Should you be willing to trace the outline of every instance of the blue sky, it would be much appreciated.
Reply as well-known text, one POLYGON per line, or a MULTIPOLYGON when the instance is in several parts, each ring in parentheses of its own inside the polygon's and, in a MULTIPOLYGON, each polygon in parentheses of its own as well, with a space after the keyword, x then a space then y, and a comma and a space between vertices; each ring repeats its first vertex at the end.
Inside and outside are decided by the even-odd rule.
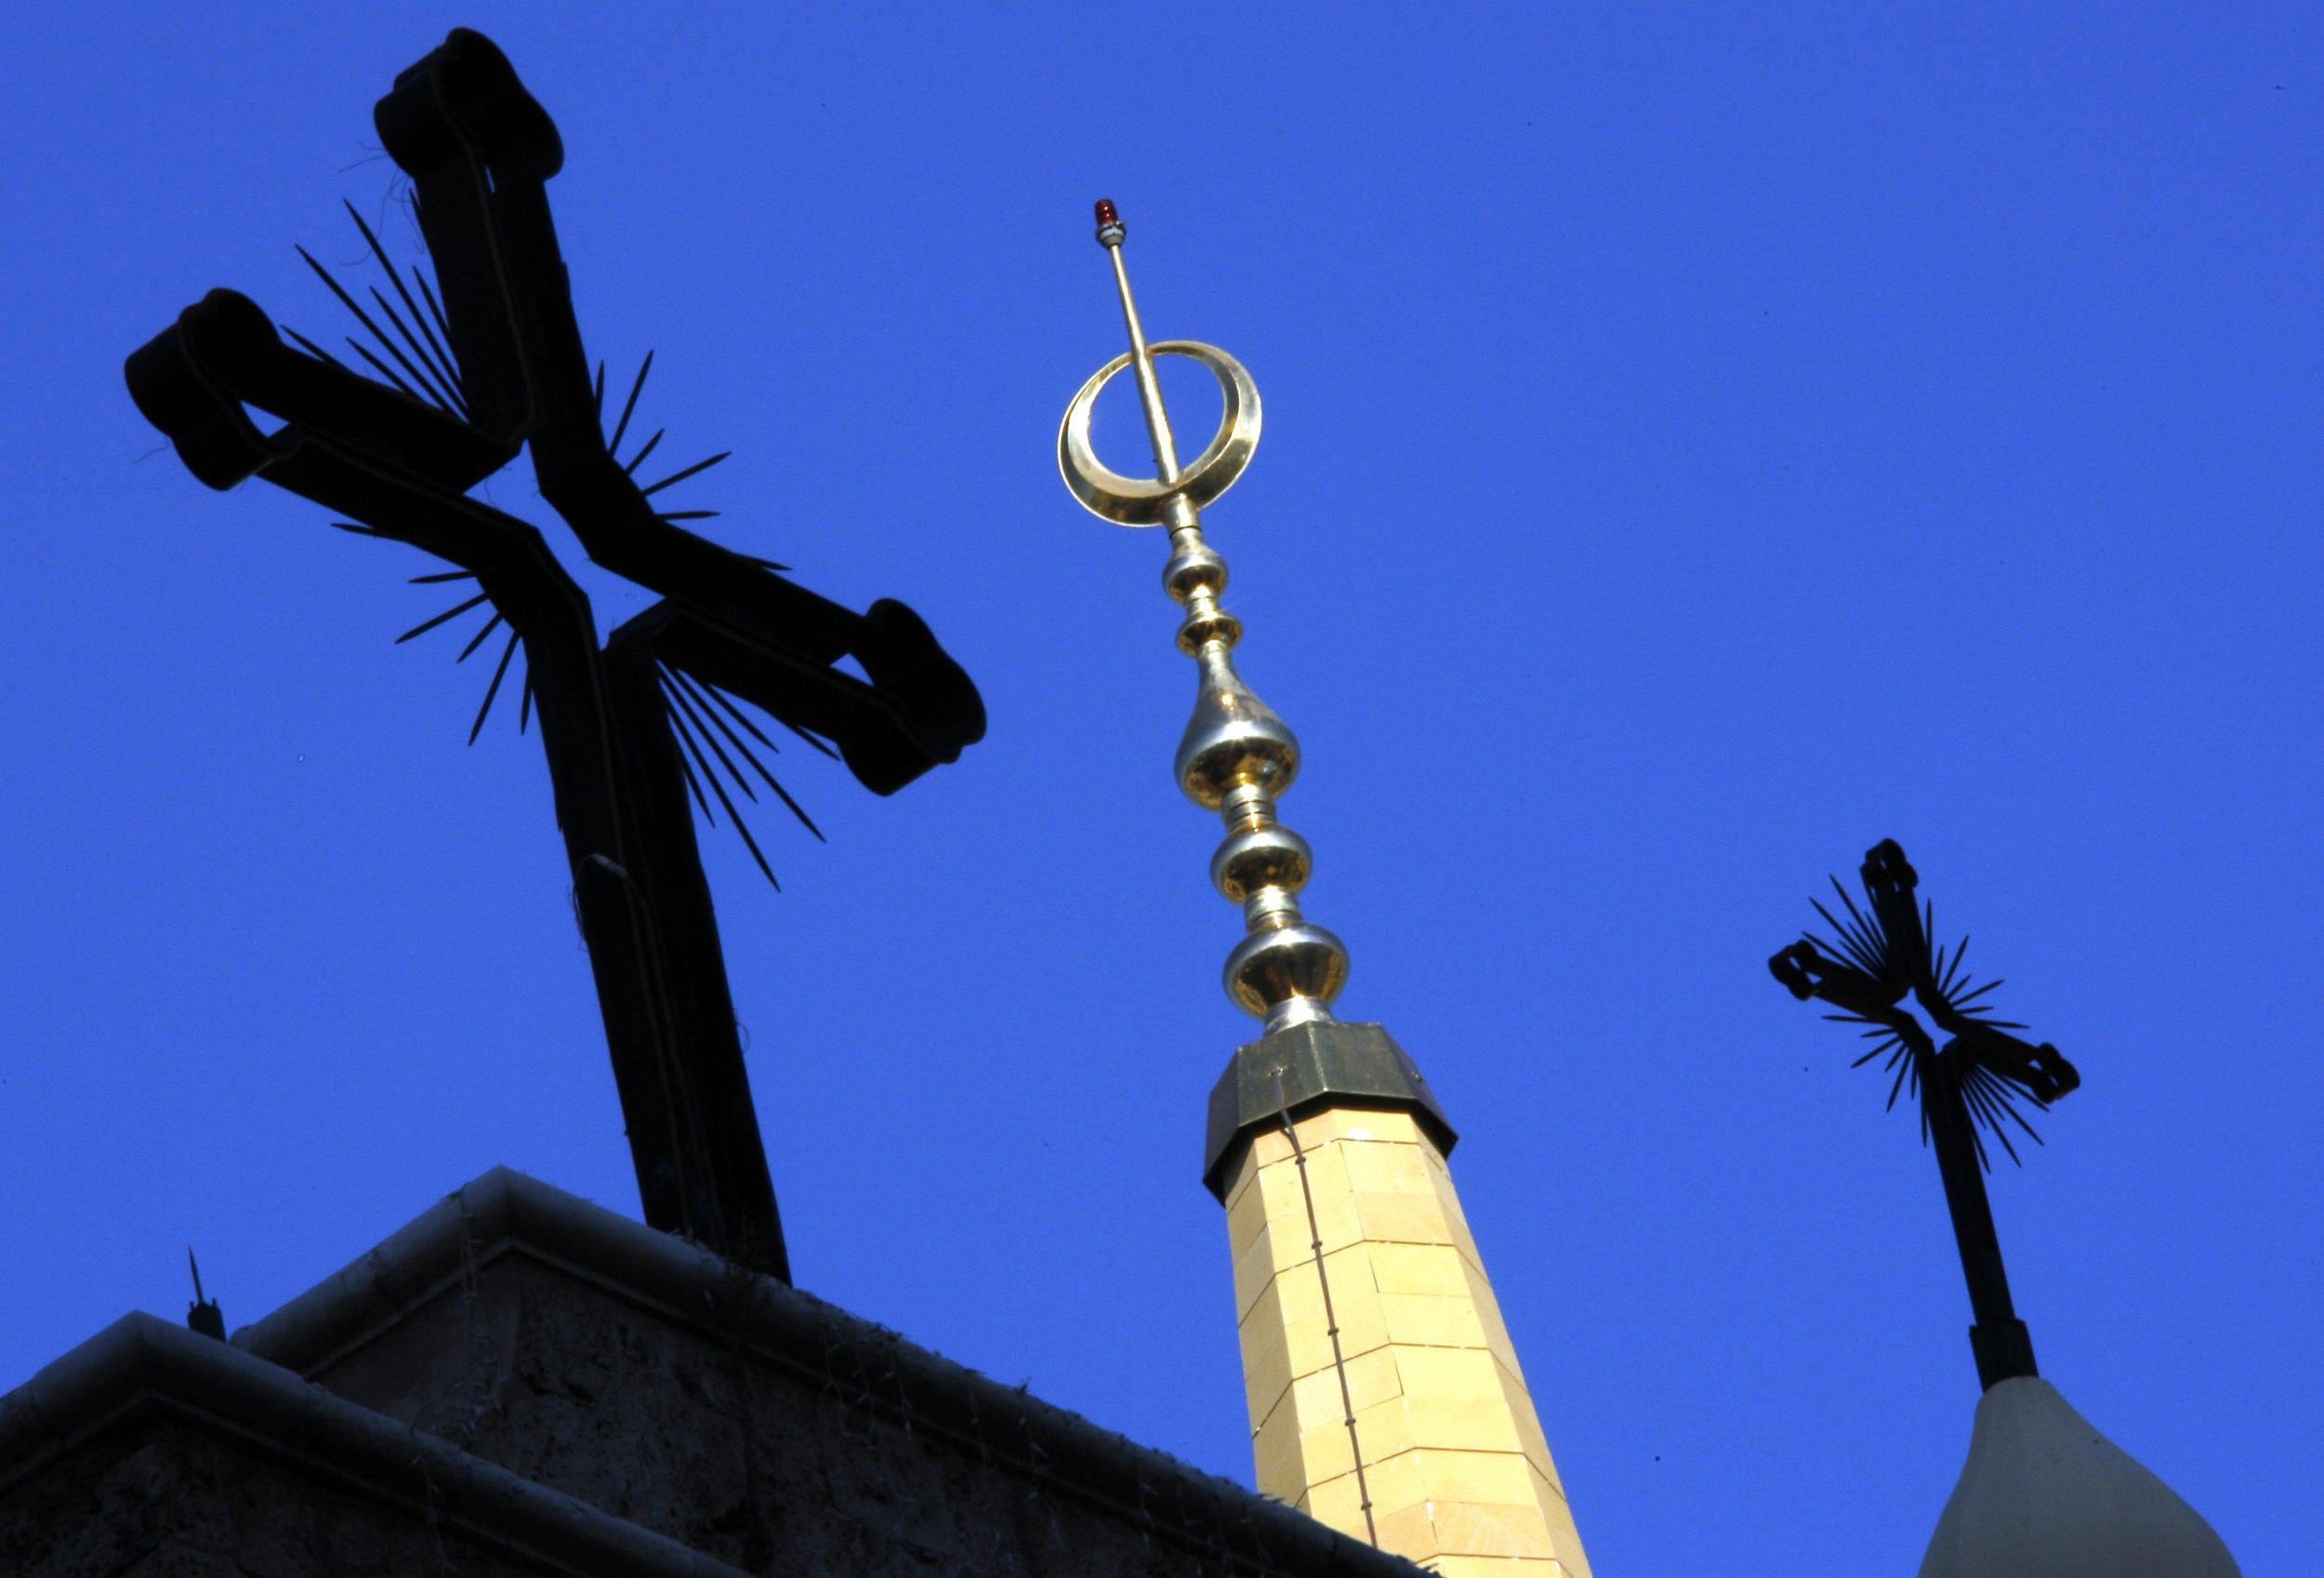
MULTIPOLYGON (((0 763, 13 920, 0 953, 0 1387, 132 1308, 182 1311, 187 1243, 237 1324, 319 1281, 454 1186, 502 1162, 631 1214, 637 1199, 536 743, 506 713, 464 746, 486 677, 444 638, 389 645, 439 605, 416 551, 349 538, 285 493, 196 485, 129 406, 119 361, 211 285, 232 284, 310 335, 339 319, 292 243, 363 277, 346 198, 414 259, 417 238, 368 125, 372 99, 456 22, 493 33, 561 125, 569 160, 552 192, 589 348, 621 372, 657 351, 642 410, 676 459, 736 451, 685 492, 715 534, 844 601, 909 600, 983 685, 991 738, 890 801, 796 752, 782 766, 830 845, 760 822, 786 891, 766 892, 730 835, 705 834, 750 1071, 802 1286, 1210 1470, 1249 1479, 1223 1222, 1197 1180, 1205 1095, 1247 1025, 1215 986, 1240 923, 1203 879, 1216 829, 1169 782, 1193 682, 1157 582, 1163 545, 1084 515, 1054 474, 1058 414, 1122 337, 1088 203, 1119 201, 1150 332, 1226 346, 1263 390, 1266 441, 1209 527, 1234 568, 1243 673, 1301 733, 1309 765, 1282 809, 1318 850, 1309 911, 1353 951, 1345 1017, 1384 1021, 1426 1069, 1464 1137, 1454 1165, 1600 1573, 1708 1572, 1745 1556, 1812 1573, 1909 1570, 1959 1468, 1976 1388, 1935 1168, 1849 1042, 1765 975, 1825 878, 1894 835, 2011 1007, 2082 1070, 2041 1151, 1991 1185, 2014 1282, 2048 1377, 2215 1522, 2253 1578, 2313 1569, 2319 1431, 2319 803, 2324 24, 2312 7, 630 8, 483 5, 83 8, 46 23, 4 104, 13 488, 0 763)), ((1127 470, 1142 450, 1130 404, 1108 399, 1099 442, 1127 470)), ((489 484, 498 504, 550 524, 522 468, 489 484)), ((588 571, 601 628, 645 598, 588 571)), ((1208 428, 1200 377, 1170 383, 1184 428, 1208 428)))

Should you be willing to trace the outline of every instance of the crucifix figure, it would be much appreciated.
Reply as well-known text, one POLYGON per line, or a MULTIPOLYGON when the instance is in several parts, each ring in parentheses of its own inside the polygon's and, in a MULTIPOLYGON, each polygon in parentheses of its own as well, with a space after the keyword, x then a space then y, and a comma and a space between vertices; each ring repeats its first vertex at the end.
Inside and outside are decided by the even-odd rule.
POLYGON ((728 550, 679 524, 714 512, 659 508, 653 495, 725 458, 722 454, 642 485, 634 473, 662 435, 618 459, 644 369, 609 440, 603 427, 604 380, 587 361, 545 190, 563 161, 557 129, 491 40, 457 29, 379 99, 373 118, 386 150, 409 178, 437 286, 414 269, 417 302, 364 228, 403 312, 376 287, 370 293, 392 336, 318 265, 314 266, 395 363, 349 340, 384 382, 358 374, 307 339, 287 345, 254 301, 215 290, 126 361, 131 396, 200 481, 223 490, 255 475, 346 516, 343 529, 413 545, 457 568, 416 580, 474 582, 475 596, 410 635, 488 602, 492 617, 468 652, 504 623, 508 630, 478 730, 520 645, 525 655, 520 729, 536 709, 647 1221, 787 1282, 788 1265, 688 801, 715 822, 706 786, 772 880, 720 774, 755 800, 750 769, 804 822, 807 818, 751 749, 774 747, 737 702, 754 705, 886 796, 981 739, 985 717, 976 689, 908 607, 883 598, 860 614, 785 579, 781 566, 728 550), (539 491, 596 564, 661 596, 600 645, 589 602, 535 527, 467 495, 527 448, 539 491), (263 432, 246 407, 284 422, 263 432))
POLYGON ((1931 949, 1934 907, 1916 901, 1917 876, 1897 843, 1885 840, 1868 852, 1859 872, 1868 904, 1861 911, 1834 877, 1832 884, 1847 913, 1844 921, 1815 902, 1837 940, 1805 935, 1770 958, 1770 970, 1797 1000, 1819 999, 1841 1010, 1825 1018, 1868 1027, 1862 1034, 1875 1043, 1855 1066, 1888 1053, 1884 1070, 1895 1071, 1888 1106, 1908 1092, 1920 1100, 1922 1138, 1935 1152, 1974 1316, 1970 1337, 1983 1387, 2037 1373, 2028 1331, 2014 1309, 1982 1173, 1990 1165, 1980 1129, 1992 1135, 2014 1162, 2017 1157, 2005 1128, 2012 1122, 2039 1143, 2040 1137, 2016 1110, 2021 1099, 2041 1110, 2079 1086, 2080 1075, 2052 1045, 2031 1045, 2008 1032, 2027 1026, 1991 1019, 1986 998, 2001 981, 1974 985, 1961 967, 1968 939, 1952 950, 1931 949), (1941 1047, 1904 1003, 1908 994, 1950 1039, 1941 1047))

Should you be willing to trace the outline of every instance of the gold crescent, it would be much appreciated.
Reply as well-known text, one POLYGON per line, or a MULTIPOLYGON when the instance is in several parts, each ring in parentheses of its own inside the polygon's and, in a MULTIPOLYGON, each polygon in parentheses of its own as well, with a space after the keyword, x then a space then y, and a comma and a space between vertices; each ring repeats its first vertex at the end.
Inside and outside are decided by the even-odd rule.
POLYGON ((1241 363, 1220 348, 1195 341, 1163 341, 1149 346, 1150 356, 1184 355, 1208 369, 1221 385, 1223 403, 1221 424, 1209 444, 1174 482, 1131 479, 1112 471, 1095 457, 1089 431, 1094 401, 1109 382, 1130 365, 1132 358, 1127 352, 1100 368, 1073 398, 1060 429, 1058 454, 1061 474, 1075 497, 1095 515, 1120 525, 1139 527, 1161 524, 1171 498, 1181 495, 1198 509, 1226 493, 1249 463, 1261 432, 1261 403, 1254 381, 1241 363))

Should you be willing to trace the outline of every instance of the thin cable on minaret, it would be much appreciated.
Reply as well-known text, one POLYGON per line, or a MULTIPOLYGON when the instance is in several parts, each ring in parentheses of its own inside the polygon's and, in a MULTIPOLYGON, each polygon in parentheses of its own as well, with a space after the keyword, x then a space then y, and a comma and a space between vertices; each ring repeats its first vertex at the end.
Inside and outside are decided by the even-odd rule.
POLYGON ((1275 1079, 1281 1128, 1290 1145, 1298 1170, 1311 1238, 1313 1259, 1322 1295, 1323 1305, 1355 1475, 1367 1541, 1377 1547, 1379 1542, 1343 1349, 1325 1260, 1323 1241, 1304 1151, 1291 1118, 1280 1069, 1275 1079))

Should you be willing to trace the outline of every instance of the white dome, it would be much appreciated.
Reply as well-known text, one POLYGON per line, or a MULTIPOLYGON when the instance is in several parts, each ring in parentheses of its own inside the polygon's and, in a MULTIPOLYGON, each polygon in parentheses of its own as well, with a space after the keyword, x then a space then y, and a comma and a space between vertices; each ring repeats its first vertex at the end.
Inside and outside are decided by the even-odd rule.
POLYGON ((2167 1485, 2102 1436, 2048 1383, 2035 1376, 2004 1380, 1987 1391, 1977 1406, 1967 1462, 1936 1528, 1921 1569, 1921 1578, 2239 1578, 2239 1570, 2216 1532, 2167 1485))

